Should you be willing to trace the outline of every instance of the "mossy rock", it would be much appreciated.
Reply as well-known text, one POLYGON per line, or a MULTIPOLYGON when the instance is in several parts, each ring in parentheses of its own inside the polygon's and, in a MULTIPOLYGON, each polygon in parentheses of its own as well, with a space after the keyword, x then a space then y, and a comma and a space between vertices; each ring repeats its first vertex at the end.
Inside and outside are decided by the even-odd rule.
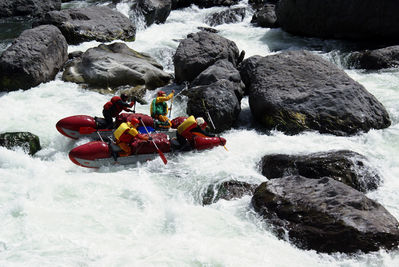
POLYGON ((7 147, 5 148, 11 149, 17 147, 22 147, 24 151, 31 155, 33 155, 38 151, 41 149, 39 137, 29 132, 10 132, 6 133, 0 134, 0 146, 7 147))

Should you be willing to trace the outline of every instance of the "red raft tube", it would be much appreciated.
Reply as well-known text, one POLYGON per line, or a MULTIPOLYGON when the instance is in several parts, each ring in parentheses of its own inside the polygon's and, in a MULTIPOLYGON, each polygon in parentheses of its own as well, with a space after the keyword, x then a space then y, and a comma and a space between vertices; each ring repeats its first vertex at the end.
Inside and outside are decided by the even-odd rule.
MULTIPOLYGON (((113 129, 107 129, 101 126, 106 126, 105 119, 86 115, 76 115, 64 118, 58 121, 56 125, 57 130, 63 135, 69 138, 78 139, 83 137, 87 137, 91 139, 99 139, 99 134, 102 138, 106 138, 112 136, 113 129)), ((148 115, 140 113, 121 113, 116 120, 116 125, 117 127, 120 123, 128 121, 132 117, 139 118, 142 120, 146 127, 154 128, 154 121, 152 117, 148 115)), ((178 117, 172 120, 172 129, 162 131, 169 135, 174 134, 175 130, 180 123, 186 118, 184 117, 178 117)), ((139 126, 143 126, 141 122, 139 126)), ((155 129, 158 131, 163 129, 155 129)))
MULTIPOLYGON (((157 147, 151 142, 141 140, 137 140, 132 144, 132 150, 135 151, 132 155, 124 157, 116 157, 114 158, 112 154, 116 155, 121 151, 119 147, 112 142, 108 143, 100 141, 93 141, 74 148, 70 151, 69 156, 72 162, 80 166, 90 168, 98 168, 102 166, 118 164, 123 165, 127 165, 152 160, 160 156, 157 148, 165 154, 176 153, 181 153, 178 149, 179 147, 173 144, 177 141, 174 139, 170 140, 167 134, 161 133, 152 134, 153 140, 157 147)), ((226 144, 226 140, 221 137, 197 137, 195 140, 195 150, 211 149, 217 146, 223 146, 226 144)))

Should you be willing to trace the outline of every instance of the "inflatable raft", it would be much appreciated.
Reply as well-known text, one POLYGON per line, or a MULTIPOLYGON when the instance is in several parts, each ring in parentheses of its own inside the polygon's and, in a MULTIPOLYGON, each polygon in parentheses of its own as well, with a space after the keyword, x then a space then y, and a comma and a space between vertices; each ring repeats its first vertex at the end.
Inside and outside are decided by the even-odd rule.
MULTIPOLYGON (((58 121, 56 125, 57 130, 63 135, 69 138, 76 139, 85 137, 96 140, 101 139, 107 139, 111 137, 114 129, 109 129, 105 128, 106 123, 104 118, 94 117, 86 115, 76 115, 64 118, 58 121)), ((154 129, 154 119, 150 116, 145 114, 137 113, 122 113, 116 118, 115 127, 118 127, 120 123, 125 122, 132 117, 140 118, 148 129, 154 129)), ((161 131, 166 134, 172 137, 175 135, 175 130, 179 124, 183 122, 186 117, 177 117, 171 121, 172 123, 172 129, 168 129, 156 128, 155 131, 161 131)), ((145 130, 139 128, 139 132, 145 133, 145 130)), ((144 127, 140 122, 139 126, 144 127)))
MULTIPOLYGON (((176 139, 171 139, 164 133, 156 133, 151 135, 153 139, 152 141, 136 140, 131 144, 133 153, 129 156, 121 157, 117 156, 119 152, 121 152, 120 148, 114 142, 94 141, 90 142, 74 148, 69 152, 69 157, 72 162, 80 166, 90 168, 98 168, 102 166, 119 164, 122 165, 134 164, 147 161, 152 160, 158 157, 165 157, 164 153, 167 155, 171 153, 180 153, 181 146, 176 139)), ((223 146, 226 144, 226 140, 221 137, 201 137, 197 136, 194 140, 194 146, 193 150, 199 150, 210 149, 219 146, 223 146)), ((165 164, 165 158, 163 158, 165 164)))

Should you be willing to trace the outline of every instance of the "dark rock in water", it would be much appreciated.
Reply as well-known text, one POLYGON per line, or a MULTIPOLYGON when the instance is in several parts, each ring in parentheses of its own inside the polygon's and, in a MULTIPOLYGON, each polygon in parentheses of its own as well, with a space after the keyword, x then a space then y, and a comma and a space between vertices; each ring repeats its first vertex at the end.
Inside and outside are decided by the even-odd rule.
POLYGON ((322 152, 305 155, 291 155, 277 154, 267 155, 262 158, 260 165, 263 174, 269 179, 281 178, 285 176, 298 175, 308 178, 316 179, 320 179, 324 177, 329 177, 346 184, 359 191, 364 192, 377 189, 381 181, 381 178, 375 169, 370 167, 365 157, 355 152, 346 150, 340 151, 336 151, 322 152))
POLYGON ((189 89, 188 94, 189 99, 187 105, 187 113, 195 116, 196 117, 203 117, 213 131, 219 133, 232 127, 237 121, 241 108, 240 104, 233 90, 229 89, 233 86, 231 82, 223 79, 209 85, 198 86, 189 89), (214 124, 216 129, 212 129, 212 125, 211 120, 214 124))
POLYGON ((239 56, 239 51, 235 43, 227 39, 216 34, 203 31, 200 32, 189 34, 179 45, 173 58, 175 69, 175 74, 176 82, 180 83, 184 81, 191 81, 200 73, 220 59, 225 59, 229 61, 236 67, 239 56))
POLYGON ((26 30, 20 35, 8 49, 1 54, 0 59, 0 91, 3 90, 9 91, 21 89, 28 89, 38 85, 43 82, 52 81, 68 58, 67 47, 67 42, 57 27, 50 25, 44 25, 32 29, 26 30))
POLYGON ((51 24, 57 26, 61 31, 69 44, 78 44, 82 42, 94 40, 101 42, 107 42, 115 40, 131 41, 135 41, 136 27, 126 16, 105 6, 92 6, 90 7, 75 9, 69 9, 58 11, 52 11, 47 13, 43 20, 39 21, 38 24, 51 24))
POLYGON ((254 23, 261 27, 270 28, 275 28, 279 26, 277 21, 277 17, 275 13, 275 5, 269 4, 267 4, 259 10, 255 12, 255 13, 250 23, 254 23))
POLYGON ((224 79, 231 82, 233 84, 229 88, 234 92, 240 102, 244 94, 244 90, 245 86, 241 79, 239 71, 234 67, 232 63, 226 60, 219 60, 213 65, 209 67, 198 75, 189 86, 193 87, 203 85, 209 85, 218 81, 224 79))
POLYGON ((146 22, 146 25, 149 26, 155 23, 157 24, 164 23, 168 17, 171 11, 172 4, 172 0, 138 0, 133 4, 132 9, 139 13, 143 14, 144 17, 146 22))
POLYGON ((399 236, 398 221, 380 204, 368 198, 362 193, 342 183, 326 177, 318 180, 305 178, 300 176, 290 176, 284 178, 274 179, 261 184, 255 191, 252 200, 253 208, 265 218, 267 222, 273 225, 282 238, 287 235, 289 241, 301 248, 315 250, 319 252, 333 253, 337 252, 348 253, 377 251, 382 248, 387 249, 396 249, 399 243, 399 236))
POLYGON ((61 0, 45 0, 47 1, 39 0, 0 0, 0 18, 5 17, 20 16, 24 16, 41 17, 49 11, 56 10, 61 10, 61 0))
POLYGON ((202 26, 196 28, 199 29, 201 31, 203 31, 213 33, 218 33, 219 31, 213 28, 209 27, 200 27, 202 26))
POLYGON ((246 195, 252 195, 257 185, 249 184, 245 182, 236 181, 232 180, 216 184, 210 185, 207 190, 203 196, 203 205, 209 205, 216 202, 221 199, 230 200, 240 198, 246 195))
POLYGON ((375 70, 387 68, 395 68, 399 66, 399 45, 395 46, 392 46, 379 49, 371 50, 367 50, 353 53, 349 56, 348 61, 348 66, 361 69, 371 70, 375 70))
POLYGON ((206 22, 211 26, 217 26, 217 25, 233 23, 240 22, 245 18, 246 10, 247 9, 239 7, 237 8, 233 8, 223 11, 212 14, 206 18, 206 22))
POLYGON ((280 24, 283 30, 297 35, 318 37, 322 38, 345 39, 370 40, 378 40, 382 42, 385 40, 399 40, 399 16, 396 14, 399 9, 399 1, 385 0, 380 1, 370 0, 353 0, 349 1, 343 0, 280 0, 277 6, 276 12, 280 24))
POLYGON ((31 154, 29 155, 34 155, 35 153, 41 149, 39 138, 39 137, 31 133, 27 132, 10 132, 6 133, 0 134, 0 145, 9 149, 12 149, 16 147, 21 147, 25 152, 31 154))
POLYGON ((145 85, 147 89, 154 89, 165 85, 169 83, 171 79, 171 75, 163 71, 163 67, 148 55, 135 51, 123 43, 113 43, 109 45, 102 44, 95 48, 91 48, 84 52, 81 58, 75 58, 72 62, 67 65, 63 75, 63 80, 78 83, 85 83, 93 87, 116 87, 126 85, 134 86, 145 85))
POLYGON ((193 3, 202 8, 207 8, 217 6, 229 6, 237 4, 240 1, 238 0, 192 0, 193 3))
POLYGON ((187 7, 191 5, 193 1, 191 0, 172 0, 172 10, 183 8, 187 7))
POLYGON ((320 132, 343 136, 356 134, 360 132, 366 132, 372 129, 382 129, 388 127, 391 123, 389 116, 384 106, 360 84, 352 79, 341 69, 321 57, 306 51, 287 51, 279 54, 263 57, 248 58, 240 64, 240 73, 249 93, 249 102, 252 114, 259 123, 268 129, 276 129, 289 134, 294 134, 307 130, 316 130, 320 132))

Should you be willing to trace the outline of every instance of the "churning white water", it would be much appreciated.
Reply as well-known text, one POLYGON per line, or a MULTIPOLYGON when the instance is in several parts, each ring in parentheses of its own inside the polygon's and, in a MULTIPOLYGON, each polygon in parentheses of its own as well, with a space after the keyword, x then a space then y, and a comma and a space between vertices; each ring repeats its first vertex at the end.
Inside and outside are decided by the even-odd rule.
MULTIPOLYGON (((10 151, 0 146, 0 266, 388 266, 399 266, 399 253, 382 251, 349 256, 344 254, 323 254, 299 249, 273 235, 268 227, 252 209, 249 196, 229 201, 221 200, 209 206, 201 206, 202 195, 210 184, 231 180, 239 180, 257 185, 267 179, 260 174, 257 165, 263 155, 271 153, 301 154, 336 149, 350 149, 366 156, 374 168, 378 169, 383 180, 382 186, 367 195, 383 205, 399 220, 399 158, 399 70, 391 70, 368 73, 347 69, 348 74, 363 85, 384 104, 390 115, 393 124, 385 130, 375 130, 352 137, 341 137, 311 133, 288 136, 276 131, 266 135, 247 126, 221 133, 227 140, 227 151, 222 147, 200 152, 190 152, 176 156, 166 155, 169 163, 164 166, 160 158, 139 165, 105 167, 95 170, 79 167, 69 160, 68 153, 72 148, 89 140, 73 141, 59 134, 55 127, 56 121, 68 116, 80 114, 101 116, 102 106, 111 97, 84 89, 78 85, 61 81, 60 74, 55 80, 25 91, 14 91, 0 95, 0 132, 27 131, 39 136, 43 149, 32 157, 18 149, 10 151)), ((197 26, 205 26, 206 15, 224 8, 199 9, 195 6, 172 12, 165 24, 151 26, 138 32, 135 42, 127 44, 133 49, 150 54, 169 72, 173 72, 172 56, 179 43, 189 33, 198 31, 197 26)), ((334 47, 336 42, 294 37, 280 31, 250 26, 250 11, 243 22, 218 26, 219 34, 235 42, 240 50, 246 50, 246 57, 254 55, 267 55, 279 49, 291 49, 311 47, 334 47)), ((243 98, 240 119, 243 125, 250 125, 249 99, 243 98)), ((68 51, 85 50, 100 44, 94 41, 70 47, 68 51)), ((185 114, 185 103, 175 101, 172 117, 185 114)), ((137 105, 136 111, 149 114, 149 105, 137 105)), ((320 49, 319 53, 333 60, 333 56, 320 49)), ((147 92, 146 99, 151 99, 155 92, 147 92)), ((246 0, 240 4, 246 7, 246 0)))

